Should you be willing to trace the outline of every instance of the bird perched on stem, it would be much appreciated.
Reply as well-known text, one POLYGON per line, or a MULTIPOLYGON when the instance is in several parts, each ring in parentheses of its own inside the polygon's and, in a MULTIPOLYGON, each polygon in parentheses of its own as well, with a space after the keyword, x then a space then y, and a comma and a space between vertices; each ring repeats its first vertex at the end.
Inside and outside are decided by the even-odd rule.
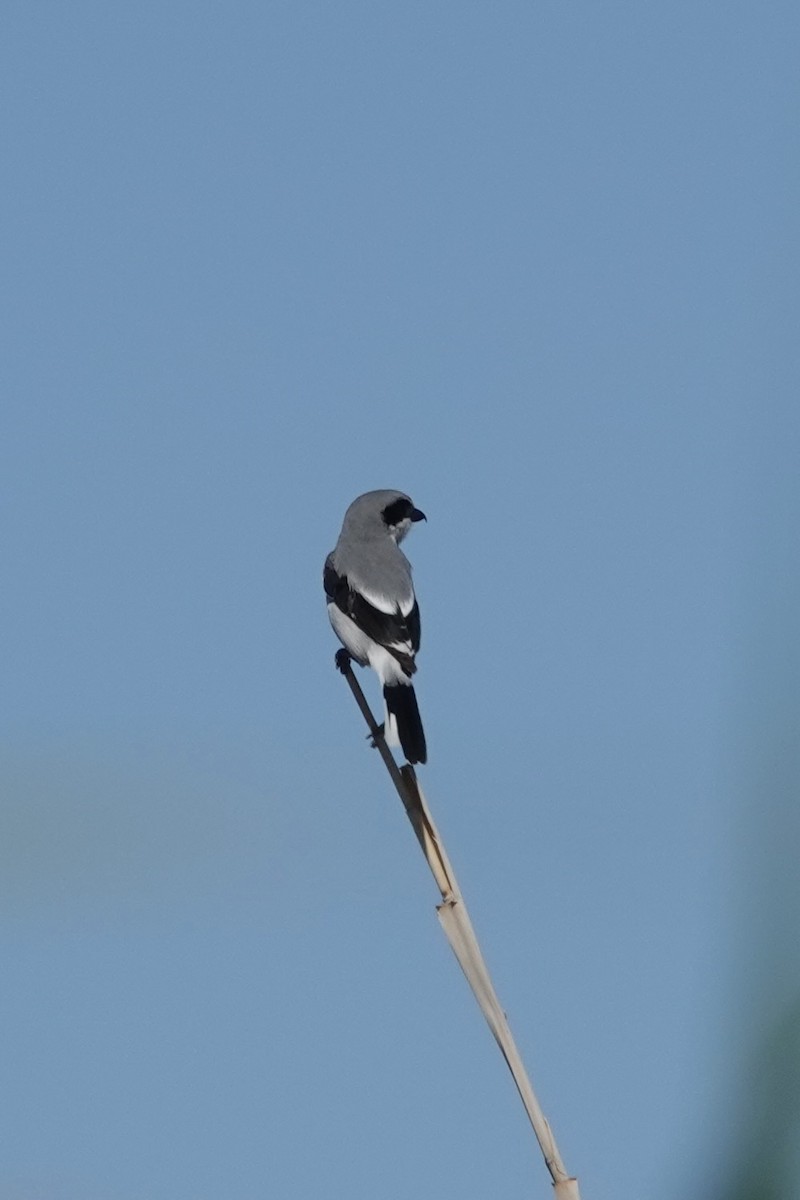
POLYGON ((350 657, 363 666, 370 665, 381 679, 385 704, 384 735, 388 744, 401 747, 409 763, 426 763, 426 742, 412 681, 416 668, 415 657, 420 645, 420 614, 413 587, 411 565, 398 546, 415 522, 427 519, 415 506, 407 494, 393 490, 375 490, 359 496, 347 509, 336 546, 326 559, 323 578, 331 624, 350 657))

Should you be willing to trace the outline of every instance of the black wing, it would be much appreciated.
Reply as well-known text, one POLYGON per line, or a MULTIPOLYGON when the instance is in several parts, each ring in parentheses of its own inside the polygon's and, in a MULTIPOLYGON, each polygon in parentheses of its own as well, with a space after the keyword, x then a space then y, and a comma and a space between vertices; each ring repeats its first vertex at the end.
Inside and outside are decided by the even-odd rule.
POLYGON ((386 613, 376 608, 359 593, 350 586, 346 576, 338 574, 332 563, 332 556, 328 556, 324 568, 323 579, 325 591, 329 601, 333 603, 376 643, 385 647, 396 658, 407 674, 413 674, 417 669, 412 657, 419 650, 421 630, 419 609, 416 599, 410 613, 404 618, 398 606, 393 613, 386 613), (413 653, 407 653, 401 648, 409 644, 413 653))

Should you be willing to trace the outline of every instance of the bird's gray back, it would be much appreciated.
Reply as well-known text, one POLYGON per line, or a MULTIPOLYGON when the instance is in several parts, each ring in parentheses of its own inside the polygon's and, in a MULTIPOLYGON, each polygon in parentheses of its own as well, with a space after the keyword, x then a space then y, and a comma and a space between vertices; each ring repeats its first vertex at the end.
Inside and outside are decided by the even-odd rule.
POLYGON ((338 574, 346 576, 351 587, 390 599, 405 607, 405 603, 413 597, 411 564, 384 528, 376 530, 361 524, 345 523, 333 553, 333 564, 338 574))

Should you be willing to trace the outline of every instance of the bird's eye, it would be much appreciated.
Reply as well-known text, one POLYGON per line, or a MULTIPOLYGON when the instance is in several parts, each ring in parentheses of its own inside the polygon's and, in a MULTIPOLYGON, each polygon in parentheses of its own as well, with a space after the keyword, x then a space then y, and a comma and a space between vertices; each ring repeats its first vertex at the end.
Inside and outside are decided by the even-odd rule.
POLYGON ((385 507, 382 514, 384 522, 389 527, 396 526, 403 520, 408 518, 413 507, 409 500, 404 497, 400 497, 385 507))

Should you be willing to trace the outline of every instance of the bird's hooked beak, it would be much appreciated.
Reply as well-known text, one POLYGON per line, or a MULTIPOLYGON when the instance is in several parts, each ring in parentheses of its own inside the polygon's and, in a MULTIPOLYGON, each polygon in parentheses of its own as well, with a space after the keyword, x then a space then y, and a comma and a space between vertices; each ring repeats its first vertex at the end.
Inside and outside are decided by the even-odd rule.
POLYGON ((418 522, 422 520, 428 521, 426 515, 420 510, 416 508, 413 508, 409 515, 411 522, 418 522))

